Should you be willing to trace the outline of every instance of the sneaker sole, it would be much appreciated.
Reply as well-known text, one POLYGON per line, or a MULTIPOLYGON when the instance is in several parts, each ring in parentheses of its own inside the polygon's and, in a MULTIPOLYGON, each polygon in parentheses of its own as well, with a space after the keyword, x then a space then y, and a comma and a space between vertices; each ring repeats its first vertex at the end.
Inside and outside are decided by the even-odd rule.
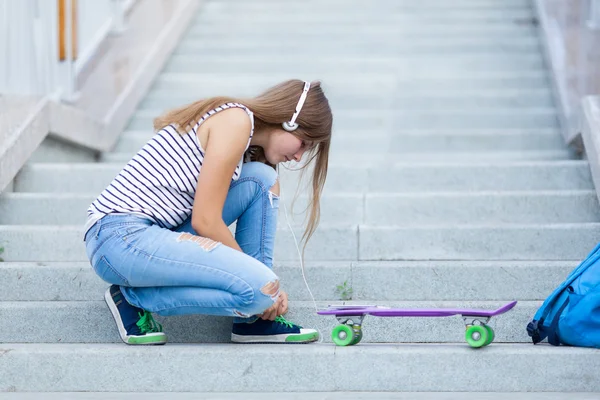
POLYGON ((133 335, 129 336, 124 326, 118 309, 112 298, 109 287, 105 293, 104 298, 112 314, 118 329, 121 338, 124 343, 131 345, 161 345, 167 343, 167 336, 163 333, 150 333, 143 336, 139 336, 133 335))
POLYGON ((231 341, 237 343, 253 343, 257 344, 261 343, 266 344, 298 344, 316 342, 319 338, 319 332, 310 332, 312 333, 296 334, 292 334, 272 335, 267 337, 259 335, 255 336, 245 335, 237 335, 232 333, 231 337, 231 341))

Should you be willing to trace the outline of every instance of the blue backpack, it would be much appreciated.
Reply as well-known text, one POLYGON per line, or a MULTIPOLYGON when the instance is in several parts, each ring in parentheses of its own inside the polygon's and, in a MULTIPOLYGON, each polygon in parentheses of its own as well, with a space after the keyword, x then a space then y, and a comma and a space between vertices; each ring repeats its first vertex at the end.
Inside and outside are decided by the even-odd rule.
POLYGON ((561 344, 575 346, 600 348, 600 243, 594 249, 578 267, 573 270, 567 278, 545 301, 526 328, 535 345, 547 337, 550 344, 557 346, 561 344))

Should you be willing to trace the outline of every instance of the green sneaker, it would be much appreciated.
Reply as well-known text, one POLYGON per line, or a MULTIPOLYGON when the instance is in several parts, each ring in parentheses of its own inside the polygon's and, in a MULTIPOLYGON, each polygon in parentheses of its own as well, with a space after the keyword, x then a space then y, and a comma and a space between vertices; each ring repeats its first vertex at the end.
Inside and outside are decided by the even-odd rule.
POLYGON ((134 345, 158 345, 167 343, 167 336, 163 331, 162 325, 154 321, 151 313, 137 307, 133 306, 127 302, 118 285, 111 285, 107 290, 105 294, 105 300, 115 320, 120 336, 124 343, 134 345))
POLYGON ((307 343, 319 340, 319 333, 313 329, 307 329, 288 321, 283 316, 278 316, 274 321, 258 319, 252 323, 234 323, 231 338, 232 342, 243 343, 307 343))

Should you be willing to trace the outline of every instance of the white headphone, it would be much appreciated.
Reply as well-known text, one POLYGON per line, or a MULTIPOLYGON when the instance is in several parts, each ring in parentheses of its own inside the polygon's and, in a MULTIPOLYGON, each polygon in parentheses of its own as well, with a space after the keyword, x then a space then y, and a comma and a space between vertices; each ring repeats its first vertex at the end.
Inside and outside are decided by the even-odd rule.
POLYGON ((295 131, 299 126, 295 121, 299 114, 302 108, 307 96, 307 94, 310 88, 310 82, 304 80, 304 88, 297 105, 294 113, 290 121, 283 122, 282 125, 283 129, 289 132, 295 131))

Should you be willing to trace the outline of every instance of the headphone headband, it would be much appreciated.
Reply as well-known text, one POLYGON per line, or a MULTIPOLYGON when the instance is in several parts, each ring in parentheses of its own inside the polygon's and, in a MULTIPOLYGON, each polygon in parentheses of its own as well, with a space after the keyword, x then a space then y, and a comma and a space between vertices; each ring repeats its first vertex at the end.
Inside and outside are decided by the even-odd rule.
POLYGON ((302 108, 307 97, 307 94, 310 88, 310 82, 304 80, 304 87, 291 120, 283 123, 282 124, 283 129, 289 132, 296 130, 300 126, 295 122, 302 108))

